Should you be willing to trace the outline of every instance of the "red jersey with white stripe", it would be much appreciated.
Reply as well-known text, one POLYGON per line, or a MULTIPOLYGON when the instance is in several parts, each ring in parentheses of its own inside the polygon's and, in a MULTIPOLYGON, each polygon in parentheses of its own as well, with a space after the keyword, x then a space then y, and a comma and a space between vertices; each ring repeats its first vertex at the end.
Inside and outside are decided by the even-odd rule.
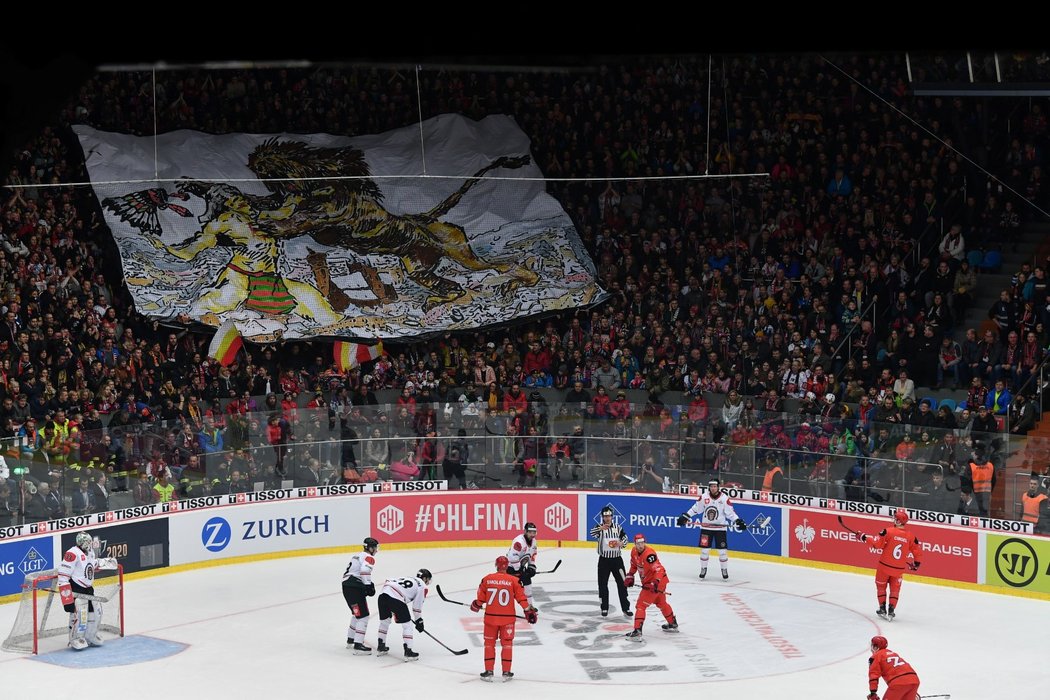
POLYGON ((890 569, 903 570, 910 554, 915 562, 919 562, 923 554, 919 540, 905 529, 896 526, 892 526, 874 536, 869 536, 868 540, 873 547, 881 549, 882 553, 879 560, 880 565, 890 569))
POLYGON ((523 610, 527 609, 529 604, 522 585, 517 577, 507 573, 495 572, 485 576, 480 582, 476 596, 476 601, 484 605, 486 622, 491 622, 495 624, 514 624, 515 611, 514 604, 516 600, 523 610))
POLYGON ((914 669, 898 653, 886 648, 876 650, 869 662, 869 689, 873 692, 877 690, 879 677, 883 678, 889 686, 919 684, 919 679, 914 669))
POLYGON ((385 582, 380 593, 387 594, 390 598, 404 602, 412 609, 414 619, 420 617, 422 607, 428 592, 426 585, 419 577, 390 579, 385 582))

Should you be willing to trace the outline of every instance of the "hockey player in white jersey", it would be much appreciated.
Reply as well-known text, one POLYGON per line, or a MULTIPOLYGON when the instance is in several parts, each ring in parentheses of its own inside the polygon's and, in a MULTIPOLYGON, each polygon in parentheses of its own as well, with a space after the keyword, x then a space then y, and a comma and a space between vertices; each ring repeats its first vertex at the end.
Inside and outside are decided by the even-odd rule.
POLYGON ((428 591, 427 587, 433 576, 427 568, 422 568, 411 578, 388 579, 384 584, 378 598, 378 605, 380 620, 377 649, 377 655, 386 655, 389 650, 385 642, 392 619, 402 625, 404 656, 406 662, 418 660, 419 656, 413 649, 413 629, 421 633, 425 630, 421 611, 428 591))
POLYGON ((342 590, 344 598, 352 613, 352 617, 347 634, 347 648, 352 648, 355 655, 369 655, 372 649, 363 644, 367 628, 369 613, 367 598, 375 595, 376 591, 372 578, 372 571, 375 564, 375 555, 379 548, 379 542, 371 537, 366 537, 363 542, 363 551, 353 555, 342 577, 342 590))
POLYGON ((537 526, 533 523, 529 522, 524 525, 524 532, 513 540, 506 555, 509 561, 507 573, 518 577, 524 589, 530 607, 534 607, 531 582, 536 572, 535 562, 538 555, 536 541, 537 526))
POLYGON ((716 478, 709 481, 708 491, 700 496, 695 503, 687 512, 680 515, 677 522, 679 526, 684 526, 697 515, 701 515, 701 530, 699 540, 701 551, 701 570, 698 578, 704 579, 707 572, 710 549, 712 545, 719 549, 719 560, 723 579, 729 579, 727 567, 728 558, 727 547, 727 524, 731 522, 738 531, 746 530, 746 524, 736 513, 727 494, 720 490, 720 483, 716 478))
POLYGON ((66 551, 58 568, 57 576, 58 588, 64 610, 70 614, 68 646, 79 651, 91 646, 102 646, 103 642, 97 635, 103 612, 101 602, 83 596, 94 597, 93 581, 96 569, 117 569, 117 561, 112 558, 97 559, 95 549, 97 543, 88 532, 79 532, 75 540, 76 544, 66 551))

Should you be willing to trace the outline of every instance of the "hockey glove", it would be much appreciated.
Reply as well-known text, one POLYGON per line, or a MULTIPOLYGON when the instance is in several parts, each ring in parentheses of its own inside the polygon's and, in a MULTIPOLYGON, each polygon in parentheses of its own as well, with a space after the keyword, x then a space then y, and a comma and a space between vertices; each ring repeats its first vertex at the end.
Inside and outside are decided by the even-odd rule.
POLYGON ((415 630, 420 633, 424 632, 424 625, 423 618, 421 617, 414 621, 415 630))
POLYGON ((745 522, 742 518, 737 518, 734 522, 734 526, 737 531, 742 532, 746 530, 747 526, 745 522))
POLYGON ((867 699, 868 700, 879 700, 879 695, 874 691, 873 691, 868 694, 867 699))
POLYGON ((660 593, 658 582, 654 581, 641 586, 643 589, 652 591, 654 593, 660 593))
POLYGON ((529 624, 536 624, 538 617, 538 611, 534 608, 530 608, 525 610, 525 618, 529 624))
POLYGON ((536 574, 537 570, 534 565, 531 564, 523 568, 524 577, 531 579, 536 574))
POLYGON ((470 605, 471 611, 476 612, 480 612, 482 608, 482 604, 479 600, 474 600, 470 605))
POLYGON ((685 526, 689 522, 690 518, 685 514, 678 515, 677 524, 679 526, 685 526))
POLYGON ((374 583, 370 583, 366 585, 365 591, 367 597, 371 597, 375 595, 376 591, 374 583))
POLYGON ((62 605, 69 605, 74 603, 74 597, 70 585, 67 583, 59 585, 59 591, 61 598, 62 605))
POLYGON ((634 586, 634 575, 627 575, 624 580, 624 585, 629 588, 634 586))
POLYGON ((914 561, 908 564, 910 570, 913 571, 917 571, 919 568, 922 562, 914 561))
POLYGON ((868 535, 866 534, 862 534, 861 533, 860 538, 862 542, 866 542, 868 535))

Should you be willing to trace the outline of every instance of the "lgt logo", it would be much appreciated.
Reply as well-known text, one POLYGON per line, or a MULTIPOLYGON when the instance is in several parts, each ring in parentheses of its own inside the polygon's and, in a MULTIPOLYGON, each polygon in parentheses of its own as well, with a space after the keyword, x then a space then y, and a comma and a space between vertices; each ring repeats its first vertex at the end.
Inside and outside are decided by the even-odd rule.
MULTIPOLYGON (((610 503, 602 507, 604 508, 610 508, 613 512, 613 523, 622 527, 626 521, 626 518, 610 503)), ((600 525, 602 521, 601 510, 593 517, 593 523, 600 525)))
POLYGON ((402 529, 404 525, 404 515, 402 510, 392 505, 388 505, 376 513, 376 527, 386 534, 391 535, 402 529))
POLYGON ((561 532, 572 525, 572 510, 560 502, 556 503, 546 508, 544 512, 544 521, 547 527, 556 532, 561 532))
POLYGON ((45 558, 37 551, 35 547, 30 547, 26 554, 20 563, 18 567, 24 574, 36 573, 45 570, 47 562, 45 558))

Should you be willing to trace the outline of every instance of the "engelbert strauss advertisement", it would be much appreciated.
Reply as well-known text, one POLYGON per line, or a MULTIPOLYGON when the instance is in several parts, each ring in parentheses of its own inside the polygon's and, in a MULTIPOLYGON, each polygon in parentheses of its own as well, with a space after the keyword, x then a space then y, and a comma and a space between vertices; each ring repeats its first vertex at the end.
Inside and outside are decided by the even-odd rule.
MULTIPOLYGON (((690 509, 695 502, 695 498, 656 498, 649 496, 598 494, 587 494, 585 531, 598 524, 600 510, 607 505, 613 508, 615 521, 620 523, 631 540, 638 533, 644 534, 650 543, 698 547, 700 531, 698 516, 689 526, 677 527, 677 517, 690 509)), ((781 555, 781 508, 764 503, 740 502, 731 498, 730 502, 737 515, 747 523, 747 529, 739 533, 728 523, 728 542, 730 550, 775 555, 781 555)))

